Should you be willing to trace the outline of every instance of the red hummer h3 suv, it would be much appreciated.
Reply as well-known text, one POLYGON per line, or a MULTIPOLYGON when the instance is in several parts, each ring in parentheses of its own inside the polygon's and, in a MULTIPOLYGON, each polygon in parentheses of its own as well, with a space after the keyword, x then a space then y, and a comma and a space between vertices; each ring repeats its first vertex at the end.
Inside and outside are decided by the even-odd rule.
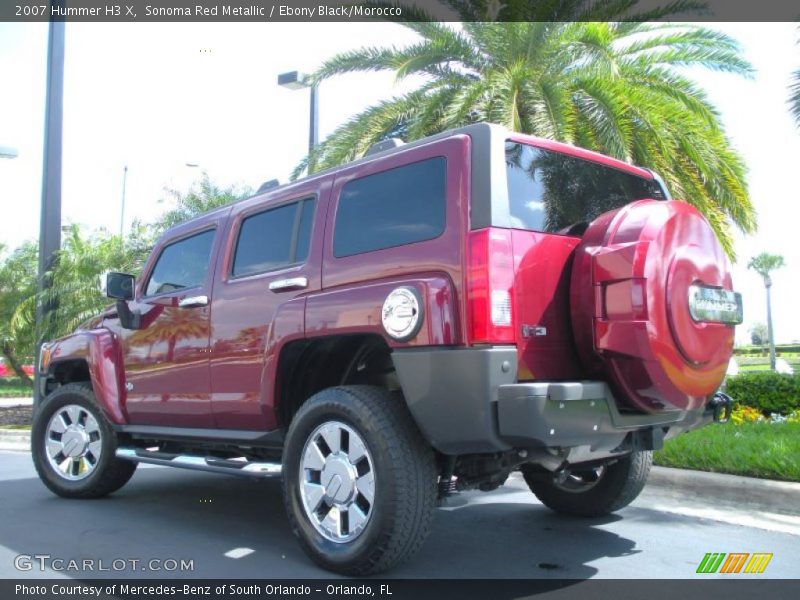
POLYGON ((388 569, 417 550, 429 532, 437 499, 463 489, 493 490, 518 469, 534 494, 551 509, 573 515, 603 515, 628 505, 644 487, 655 450, 668 438, 727 416, 731 400, 718 392, 732 351, 735 324, 742 322, 741 296, 733 291, 728 262, 709 224, 692 205, 672 199, 660 178, 650 171, 582 149, 480 123, 405 145, 387 144, 360 160, 213 211, 166 232, 139 276, 109 274, 106 292, 117 304, 68 336, 44 346, 39 360, 41 395, 32 433, 32 454, 41 479, 56 495, 94 498, 117 490, 130 479, 138 462, 257 477, 282 477, 285 504, 293 531, 310 557, 328 570, 361 575, 388 569))

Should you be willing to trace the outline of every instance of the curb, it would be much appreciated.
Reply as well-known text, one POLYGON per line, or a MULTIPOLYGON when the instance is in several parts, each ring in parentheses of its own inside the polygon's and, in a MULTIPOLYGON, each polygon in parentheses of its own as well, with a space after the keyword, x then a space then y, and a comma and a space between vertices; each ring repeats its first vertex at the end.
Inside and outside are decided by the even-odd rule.
POLYGON ((750 509, 797 516, 800 511, 800 483, 760 479, 727 474, 706 472, 654 466, 650 472, 646 489, 659 488, 659 492, 671 493, 682 498, 693 498, 720 505, 740 506, 745 505, 750 509))
POLYGON ((0 428, 0 450, 20 451, 29 452, 30 450, 30 430, 24 430, 4 429, 0 428))

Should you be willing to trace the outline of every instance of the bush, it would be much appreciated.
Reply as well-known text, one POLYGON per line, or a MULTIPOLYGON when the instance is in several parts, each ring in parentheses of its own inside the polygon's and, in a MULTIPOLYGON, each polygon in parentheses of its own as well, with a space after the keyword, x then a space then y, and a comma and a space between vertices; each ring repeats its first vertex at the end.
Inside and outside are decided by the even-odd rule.
POLYGON ((740 374, 729 378, 726 383, 725 391, 739 404, 755 408, 767 415, 773 412, 785 415, 789 414, 800 407, 800 374, 791 375, 778 373, 771 371, 754 371, 740 374))
MULTIPOLYGON (((765 345, 757 345, 755 346, 741 346, 734 349, 734 355, 738 356, 751 354, 754 355, 768 355, 768 350, 765 345)), ((800 345, 796 344, 784 344, 782 345, 776 345, 776 352, 787 353, 800 353, 800 345)))

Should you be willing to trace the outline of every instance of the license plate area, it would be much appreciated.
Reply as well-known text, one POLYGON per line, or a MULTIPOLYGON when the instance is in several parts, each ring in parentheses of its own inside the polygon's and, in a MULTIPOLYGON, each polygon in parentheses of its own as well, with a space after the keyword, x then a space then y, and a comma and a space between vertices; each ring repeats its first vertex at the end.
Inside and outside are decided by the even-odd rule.
POLYGON ((689 308, 692 319, 697 322, 708 322, 734 325, 741 324, 743 320, 743 311, 742 298, 740 293, 718 288, 695 285, 689 287, 689 308))

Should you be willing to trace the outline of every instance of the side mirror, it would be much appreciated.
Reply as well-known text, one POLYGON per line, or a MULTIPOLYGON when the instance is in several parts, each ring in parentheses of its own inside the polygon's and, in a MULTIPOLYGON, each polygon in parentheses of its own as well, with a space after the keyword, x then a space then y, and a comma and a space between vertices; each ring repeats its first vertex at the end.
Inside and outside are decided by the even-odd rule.
POLYGON ((134 286, 135 280, 133 276, 128 274, 113 272, 109 272, 106 277, 106 293, 107 297, 116 299, 116 307, 120 324, 123 328, 136 330, 141 328, 141 314, 137 311, 131 311, 126 301, 134 299, 134 286))
POLYGON ((134 286, 135 280, 132 275, 115 272, 109 272, 106 277, 106 293, 107 297, 122 300, 132 300, 134 296, 134 286))

